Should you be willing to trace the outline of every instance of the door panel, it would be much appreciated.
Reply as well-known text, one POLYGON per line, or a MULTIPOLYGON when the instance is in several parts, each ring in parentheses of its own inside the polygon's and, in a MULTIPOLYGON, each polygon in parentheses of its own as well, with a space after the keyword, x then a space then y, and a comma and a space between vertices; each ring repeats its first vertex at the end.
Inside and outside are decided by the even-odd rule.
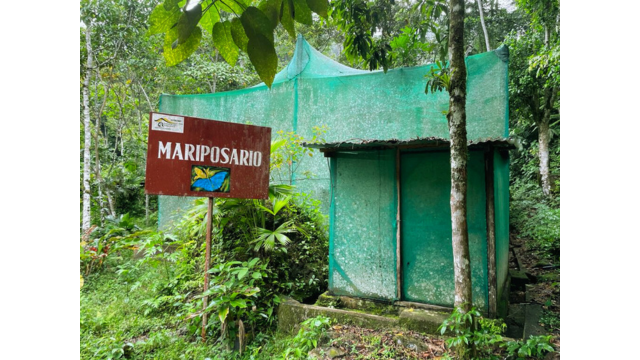
MULTIPOLYGON (((402 286, 402 298, 406 300, 444 306, 454 306, 454 284, 453 257, 451 239, 450 190, 450 161, 448 152, 423 152, 401 154, 401 196, 402 286)), ((474 303, 481 311, 485 309, 487 302, 486 222, 485 215, 484 157, 482 152, 470 152, 468 167, 468 193, 467 198, 468 220, 472 275, 472 282, 474 303)))

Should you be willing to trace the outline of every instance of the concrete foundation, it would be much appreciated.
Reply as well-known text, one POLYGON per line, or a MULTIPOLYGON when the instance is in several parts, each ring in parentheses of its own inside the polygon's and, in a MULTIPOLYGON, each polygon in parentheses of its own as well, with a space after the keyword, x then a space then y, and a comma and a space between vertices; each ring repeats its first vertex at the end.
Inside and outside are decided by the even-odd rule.
POLYGON ((374 329, 382 329, 397 328, 417 331, 430 334, 439 335, 438 328, 450 314, 449 312, 401 307, 396 307, 392 305, 382 305, 383 311, 371 311, 373 306, 370 302, 365 307, 369 311, 340 309, 322 306, 302 304, 295 300, 289 299, 279 305, 278 316, 278 330, 283 333, 294 334, 299 330, 299 324, 307 319, 321 315, 326 316, 342 324, 349 324, 374 329), (377 315, 370 312, 376 312, 382 315, 377 315))

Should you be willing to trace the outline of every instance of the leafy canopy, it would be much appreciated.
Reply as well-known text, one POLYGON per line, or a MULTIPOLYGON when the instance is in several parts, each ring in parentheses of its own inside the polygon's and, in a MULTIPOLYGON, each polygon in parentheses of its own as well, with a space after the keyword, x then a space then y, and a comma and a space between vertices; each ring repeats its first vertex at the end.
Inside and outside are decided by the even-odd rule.
POLYGON ((240 51, 246 52, 261 80, 270 88, 277 71, 277 57, 274 44, 274 32, 279 23, 295 39, 294 21, 308 25, 312 24, 312 12, 324 18, 328 17, 328 0, 166 0, 156 6, 149 18, 150 25, 148 35, 164 34, 163 55, 168 66, 174 66, 189 57, 200 45, 202 41, 210 36, 214 45, 226 62, 233 66, 236 62, 240 51))

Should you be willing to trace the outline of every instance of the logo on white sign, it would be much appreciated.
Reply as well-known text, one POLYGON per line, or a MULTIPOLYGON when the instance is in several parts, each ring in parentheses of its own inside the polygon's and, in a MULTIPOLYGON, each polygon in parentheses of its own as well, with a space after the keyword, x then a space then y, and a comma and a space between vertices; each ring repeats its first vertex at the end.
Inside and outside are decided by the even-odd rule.
POLYGON ((159 114, 154 113, 152 116, 152 130, 172 132, 179 133, 184 133, 184 117, 159 114))

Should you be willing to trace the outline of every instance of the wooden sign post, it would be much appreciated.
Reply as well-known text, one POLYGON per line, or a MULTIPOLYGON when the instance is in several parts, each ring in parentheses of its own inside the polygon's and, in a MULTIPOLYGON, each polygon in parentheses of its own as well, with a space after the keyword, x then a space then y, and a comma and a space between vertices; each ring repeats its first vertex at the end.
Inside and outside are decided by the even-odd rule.
MULTIPOLYGON (((204 278, 205 276, 204 287, 204 293, 208 290, 210 277, 209 272, 211 252, 211 241, 212 225, 213 201, 214 201, 213 197, 209 197, 208 200, 207 221, 206 234, 206 244, 205 267, 205 271, 204 278)), ((206 294, 203 298, 203 306, 202 329, 202 338, 204 342, 206 335, 207 314, 205 311, 208 305, 208 297, 206 294)))
MULTIPOLYGON (((213 197, 252 199, 268 199, 271 128, 176 115, 157 113, 150 113, 145 182, 145 194, 202 197, 208 197, 204 292, 208 291, 211 248, 213 197)), ((202 335, 203 341, 206 336, 207 315, 204 311, 208 304, 208 296, 203 297, 203 314, 202 335)))

